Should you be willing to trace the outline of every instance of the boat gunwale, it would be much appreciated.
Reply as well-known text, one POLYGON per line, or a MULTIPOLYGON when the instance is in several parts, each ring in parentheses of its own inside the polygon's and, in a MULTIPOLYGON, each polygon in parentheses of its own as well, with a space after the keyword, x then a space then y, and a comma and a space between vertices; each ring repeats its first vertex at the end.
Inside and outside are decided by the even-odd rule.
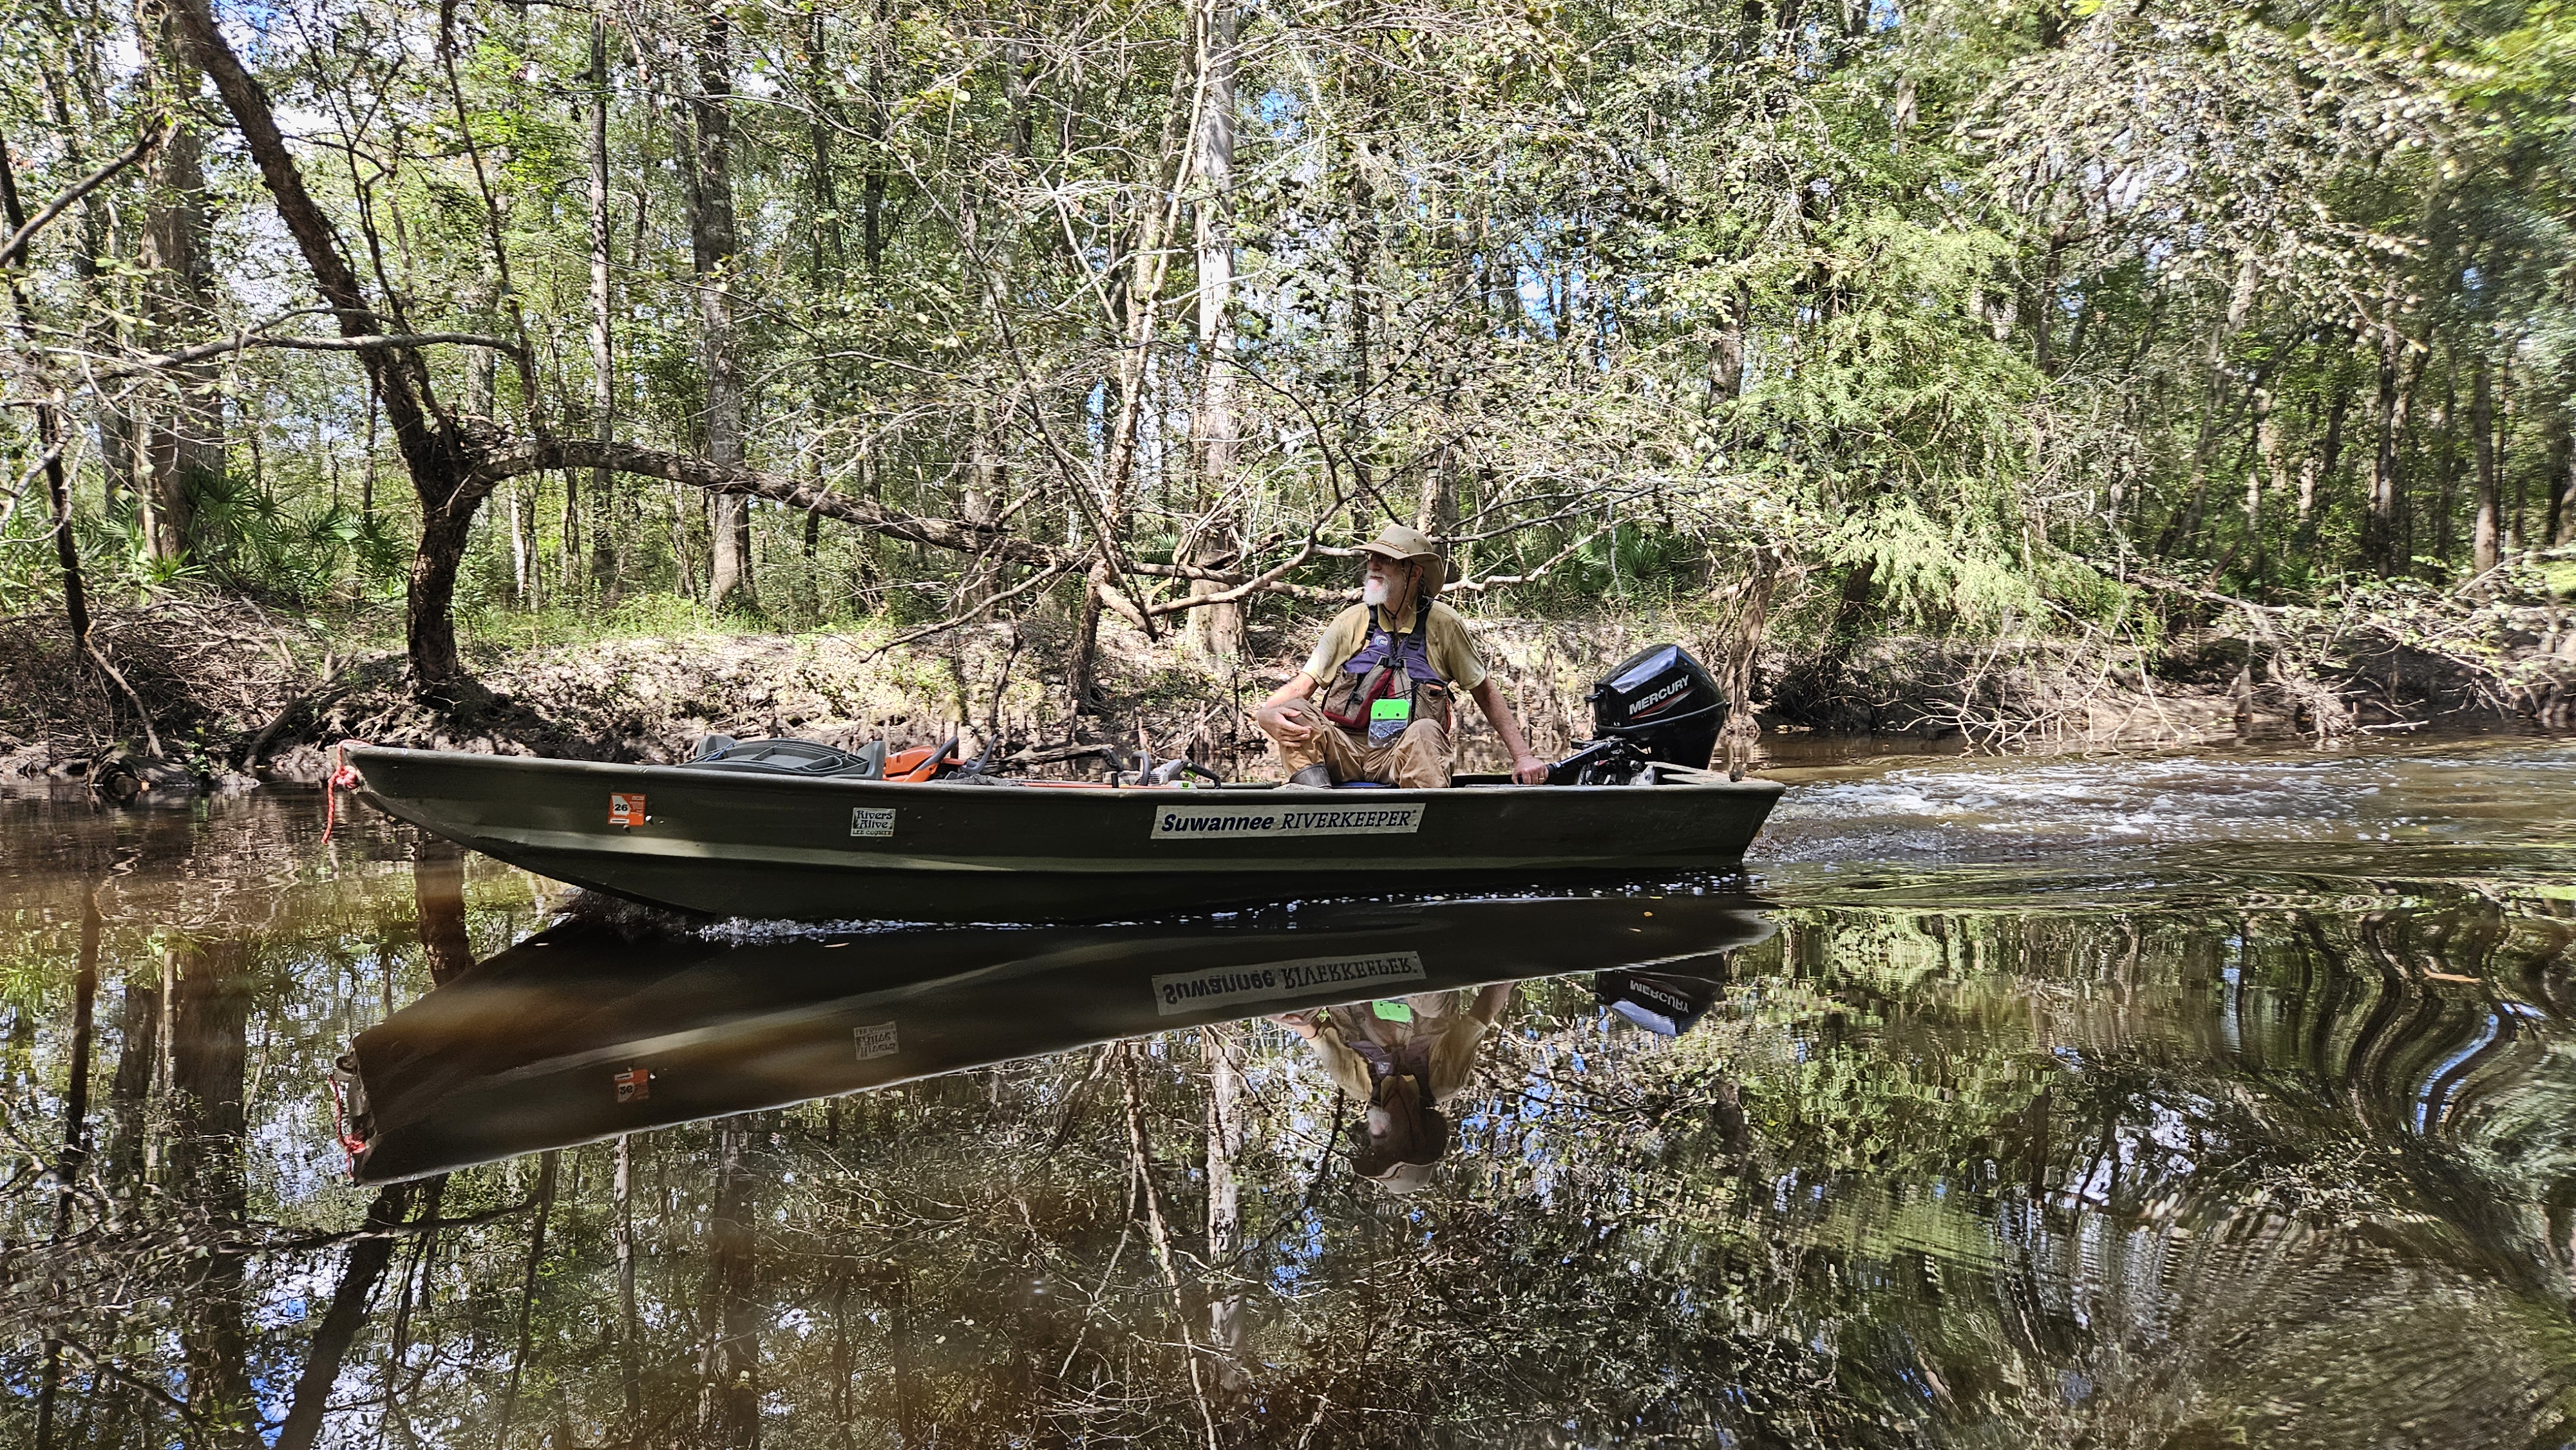
MULTIPOLYGON (((695 781, 811 787, 824 786, 869 792, 888 790, 908 792, 952 783, 895 781, 704 768, 689 763, 619 762, 370 745, 350 745, 345 754, 364 776, 366 756, 446 762, 477 768, 486 765, 510 769, 545 769, 587 774, 608 774, 640 771, 680 772, 695 781)), ((1547 798, 1590 799, 1606 793, 1626 794, 1640 789, 1637 785, 1544 785, 1481 783, 1438 787, 1375 787, 1368 798, 1429 801, 1468 798, 1547 798)), ((1663 766, 1699 779, 1652 779, 1644 788, 1659 792, 1778 796, 1789 788, 1787 783, 1760 777, 1733 780, 1709 770, 1663 766)), ((1241 791, 1307 790, 1284 782, 1229 783, 1218 787, 1130 786, 1068 782, 1092 787, 1057 799, 1159 799, 1173 793, 1200 794, 1241 791)), ((964 790, 987 790, 993 787, 957 786, 964 790)), ((370 783, 370 793, 382 794, 370 783)))

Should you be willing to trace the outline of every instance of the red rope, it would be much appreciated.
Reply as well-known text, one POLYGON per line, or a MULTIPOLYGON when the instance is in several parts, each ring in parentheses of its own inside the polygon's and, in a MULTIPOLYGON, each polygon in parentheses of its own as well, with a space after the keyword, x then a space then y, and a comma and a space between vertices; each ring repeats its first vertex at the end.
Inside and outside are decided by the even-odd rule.
POLYGON ((354 1136, 347 1130, 343 1087, 339 1075, 335 1072, 328 1075, 326 1079, 330 1087, 334 1112, 334 1134, 337 1141, 349 1158, 353 1170, 357 1159, 367 1146, 366 1140, 354 1136))
POLYGON ((326 777, 326 828, 322 841, 328 844, 336 827, 336 801, 339 791, 358 789, 363 783, 363 777, 351 766, 346 763, 345 752, 349 744, 366 745, 366 741, 345 739, 334 746, 333 768, 326 777))

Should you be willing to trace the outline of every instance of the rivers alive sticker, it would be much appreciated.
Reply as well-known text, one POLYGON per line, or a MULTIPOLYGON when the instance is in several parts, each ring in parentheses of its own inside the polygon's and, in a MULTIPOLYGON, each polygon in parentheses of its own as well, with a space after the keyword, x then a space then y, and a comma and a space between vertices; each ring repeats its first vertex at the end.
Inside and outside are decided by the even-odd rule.
POLYGON ((649 819, 646 812, 646 795, 639 793, 611 793, 609 799, 609 821, 612 825, 629 828, 642 825, 649 819))
POLYGON ((1378 984, 1422 980, 1426 972, 1417 952, 1404 951, 1352 957, 1320 957, 1155 976, 1151 984, 1160 1016, 1281 998, 1336 992, 1348 996, 1365 995, 1378 984))
POLYGON ((857 1025, 852 1029, 856 1060, 863 1061, 898 1054, 898 1023, 882 1023, 857 1025))
POLYGON ((1416 833, 1427 805, 1418 802, 1360 806, 1329 805, 1179 806, 1156 810, 1150 838, 1202 838, 1231 839, 1416 833))
POLYGON ((851 815, 850 835, 854 837, 877 838, 889 838, 893 836, 897 811, 892 808, 853 808, 851 815))

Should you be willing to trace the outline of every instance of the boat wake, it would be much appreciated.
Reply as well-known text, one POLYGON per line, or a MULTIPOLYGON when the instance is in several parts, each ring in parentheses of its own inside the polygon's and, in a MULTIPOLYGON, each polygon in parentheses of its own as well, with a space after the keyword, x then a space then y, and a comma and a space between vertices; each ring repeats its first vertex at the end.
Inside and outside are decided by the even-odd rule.
POLYGON ((2310 871, 2347 858, 2384 866, 2389 853, 2509 852, 2561 870, 2576 865, 2566 810, 2533 809, 2539 802, 2576 800, 2576 747, 2518 742, 2277 756, 2183 756, 2037 761, 1968 759, 1908 765, 1858 778, 1836 770, 1788 792, 1747 859, 1756 869, 1877 863, 2103 863, 2193 856, 2206 849, 2237 869, 2310 871))

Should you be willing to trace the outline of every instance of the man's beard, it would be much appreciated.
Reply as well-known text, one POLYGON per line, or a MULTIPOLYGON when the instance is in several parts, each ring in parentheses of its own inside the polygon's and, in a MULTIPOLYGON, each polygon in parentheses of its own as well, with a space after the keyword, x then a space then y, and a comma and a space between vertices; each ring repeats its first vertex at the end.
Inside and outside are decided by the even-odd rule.
POLYGON ((1363 603, 1372 606, 1382 606, 1387 602, 1389 590, 1388 583, 1383 577, 1372 576, 1363 581, 1363 603))

